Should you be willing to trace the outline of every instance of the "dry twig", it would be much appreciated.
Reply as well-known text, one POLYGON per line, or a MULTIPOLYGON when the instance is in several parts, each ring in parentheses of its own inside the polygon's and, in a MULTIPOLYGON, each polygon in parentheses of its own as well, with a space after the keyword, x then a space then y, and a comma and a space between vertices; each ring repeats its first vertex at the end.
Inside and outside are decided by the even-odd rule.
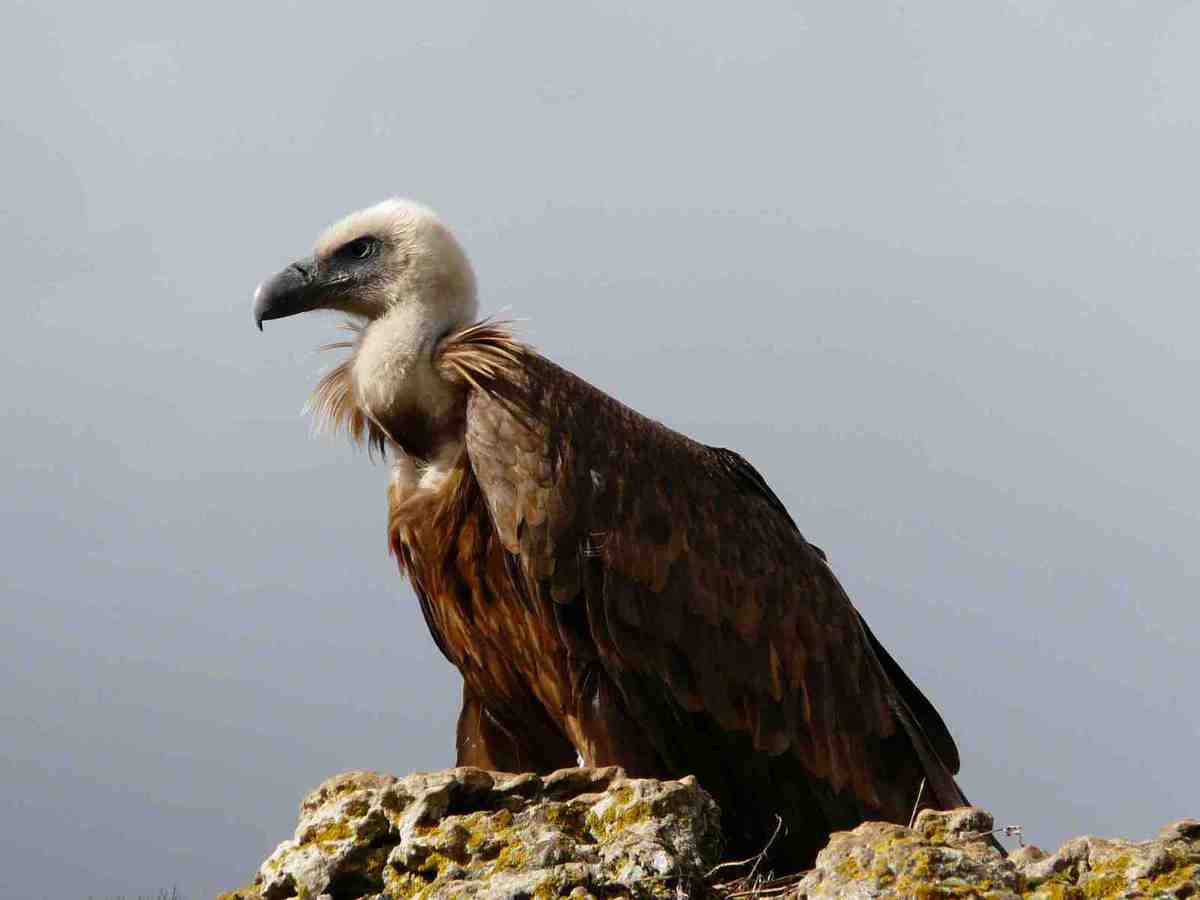
POLYGON ((771 837, 760 852, 749 858, 721 863, 711 869, 706 876, 710 888, 720 896, 729 900, 781 900, 790 894, 807 872, 802 872, 775 878, 770 871, 760 875, 759 871, 771 847, 783 829, 782 817, 776 816, 776 827, 771 837), (722 870, 735 869, 748 865, 752 866, 746 875, 719 882, 713 880, 714 875, 722 870))
POLYGON ((926 782, 924 778, 923 778, 920 784, 917 796, 908 825, 909 830, 913 828, 926 782))

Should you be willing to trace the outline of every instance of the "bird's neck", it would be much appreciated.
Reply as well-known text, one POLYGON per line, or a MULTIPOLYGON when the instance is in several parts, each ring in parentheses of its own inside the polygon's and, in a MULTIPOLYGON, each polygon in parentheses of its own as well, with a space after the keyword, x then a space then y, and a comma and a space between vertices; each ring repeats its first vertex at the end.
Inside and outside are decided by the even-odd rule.
POLYGON ((434 364, 438 343, 447 333, 467 323, 459 321, 456 306, 441 302, 434 304, 411 300, 399 304, 367 326, 356 354, 353 367, 355 392, 360 406, 408 452, 429 459, 444 451, 446 443, 461 440, 461 422, 464 393, 463 388, 445 379, 434 364))

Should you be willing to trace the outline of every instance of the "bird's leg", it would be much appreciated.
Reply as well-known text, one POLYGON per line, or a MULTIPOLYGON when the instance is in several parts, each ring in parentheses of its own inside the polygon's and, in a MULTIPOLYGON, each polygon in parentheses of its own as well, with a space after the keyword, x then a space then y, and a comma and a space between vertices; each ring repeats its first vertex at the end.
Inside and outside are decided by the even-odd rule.
POLYGON ((557 730, 532 727, 527 722, 510 727, 486 706, 464 681, 462 707, 457 724, 457 765, 478 767, 486 770, 517 773, 527 772, 544 773, 576 765, 575 749, 557 730))
POLYGON ((588 664, 580 681, 580 689, 572 724, 578 735, 577 743, 583 764, 591 767, 622 766, 631 777, 666 777, 661 758, 647 739, 645 729, 638 726, 626 709, 625 702, 597 659, 588 664))

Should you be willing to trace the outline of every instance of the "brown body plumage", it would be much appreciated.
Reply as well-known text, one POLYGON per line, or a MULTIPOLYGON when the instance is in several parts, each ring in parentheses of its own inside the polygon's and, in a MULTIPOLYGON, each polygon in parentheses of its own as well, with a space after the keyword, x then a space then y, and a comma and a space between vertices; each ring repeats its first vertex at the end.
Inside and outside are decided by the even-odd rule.
MULTIPOLYGON (((462 322, 471 297, 449 329, 440 320, 428 349, 405 356, 365 364, 363 345, 391 312, 368 317, 350 358, 320 382, 313 405, 329 422, 395 455, 388 519, 389 544, 415 589, 433 638, 464 679, 457 763, 507 771, 545 771, 577 764, 623 766, 633 774, 666 777, 695 774, 721 805, 730 853, 753 852, 767 842, 779 814, 787 829, 772 848, 776 867, 793 870, 809 863, 830 832, 872 818, 907 822, 923 781, 922 805, 949 807, 965 802, 952 776, 959 763, 954 743, 937 713, 874 638, 817 549, 808 543, 759 474, 736 453, 701 445, 629 409, 516 341, 502 324, 462 322), (389 370, 413 371, 418 356, 436 377, 436 400, 388 404, 374 381, 389 370)), ((281 302, 270 292, 259 304, 269 319, 281 302)))

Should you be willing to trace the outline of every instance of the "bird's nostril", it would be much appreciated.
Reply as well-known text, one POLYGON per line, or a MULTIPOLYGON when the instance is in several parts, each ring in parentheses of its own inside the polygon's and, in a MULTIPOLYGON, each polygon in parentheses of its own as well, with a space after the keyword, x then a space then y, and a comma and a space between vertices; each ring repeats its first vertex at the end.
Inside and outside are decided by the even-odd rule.
POLYGON ((307 265, 301 262, 294 262, 291 267, 295 269, 307 280, 311 279, 312 275, 312 268, 311 264, 307 265))

